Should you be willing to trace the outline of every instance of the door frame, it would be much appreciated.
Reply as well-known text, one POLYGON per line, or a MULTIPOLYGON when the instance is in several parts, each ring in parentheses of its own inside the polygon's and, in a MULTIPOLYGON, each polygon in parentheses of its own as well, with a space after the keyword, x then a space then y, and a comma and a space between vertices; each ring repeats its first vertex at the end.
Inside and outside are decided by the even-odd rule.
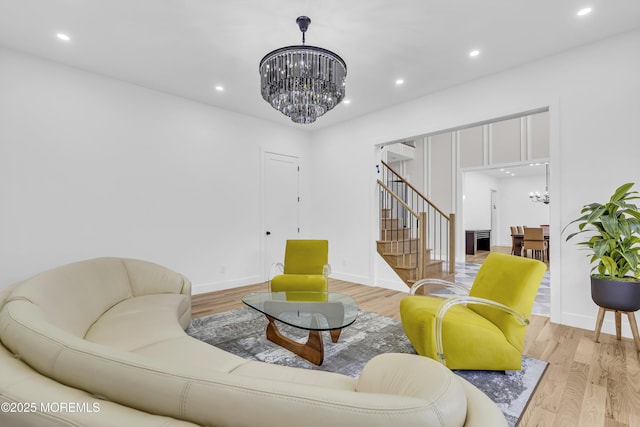
POLYGON ((498 189, 490 189, 490 219, 491 231, 490 246, 498 246, 496 241, 498 232, 498 212, 497 208, 498 202, 498 189))
MULTIPOLYGON (((260 148, 260 168, 259 179, 260 197, 259 201, 260 221, 260 225, 259 229, 260 235, 260 252, 259 256, 260 262, 260 270, 259 275, 265 283, 269 280, 270 269, 267 265, 267 237, 266 233, 267 229, 266 218, 266 170, 265 157, 269 154, 277 155, 296 159, 299 167, 302 161, 301 156, 297 154, 286 153, 260 148)), ((299 231, 302 221, 302 210, 298 204, 298 227, 299 231)), ((298 175, 298 196, 300 196, 300 175, 298 175)))

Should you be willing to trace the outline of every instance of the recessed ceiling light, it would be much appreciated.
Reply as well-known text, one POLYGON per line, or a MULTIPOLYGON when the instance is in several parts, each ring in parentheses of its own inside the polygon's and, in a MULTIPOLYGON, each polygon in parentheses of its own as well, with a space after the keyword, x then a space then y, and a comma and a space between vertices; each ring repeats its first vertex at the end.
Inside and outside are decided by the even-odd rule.
POLYGON ((345 104, 350 104, 351 102, 351 100, 349 99, 344 99, 343 102, 345 104))
POLYGON ((216 85, 218 86, 215 86, 216 91, 222 92, 223 90, 224 92, 224 87, 220 85, 216 85))
POLYGON ((57 33, 57 38, 63 41, 69 41, 72 39, 67 34, 61 33, 57 33))
POLYGON ((404 84, 404 80, 402 79, 397 79, 395 82, 396 85, 400 85, 404 84))
POLYGON ((583 16, 587 15, 592 12, 592 8, 590 7, 586 7, 577 12, 577 16, 583 16))
POLYGON ((471 50, 473 51, 469 52, 469 56, 471 57, 475 57, 479 55, 480 53, 480 51, 478 50, 471 50))

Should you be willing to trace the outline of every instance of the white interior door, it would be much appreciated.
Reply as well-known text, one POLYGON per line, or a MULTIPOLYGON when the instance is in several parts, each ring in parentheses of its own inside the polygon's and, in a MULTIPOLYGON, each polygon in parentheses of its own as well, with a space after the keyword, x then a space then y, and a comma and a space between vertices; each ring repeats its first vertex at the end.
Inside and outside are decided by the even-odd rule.
POLYGON ((490 216, 491 214, 491 231, 490 246, 497 246, 498 231, 497 204, 497 190, 491 190, 490 197, 490 201, 491 205, 490 207, 491 211, 490 216))
POLYGON ((264 152, 263 164, 264 236, 264 278, 268 281, 271 265, 275 262, 283 262, 286 239, 297 239, 300 233, 299 226, 299 158, 276 153, 264 152))

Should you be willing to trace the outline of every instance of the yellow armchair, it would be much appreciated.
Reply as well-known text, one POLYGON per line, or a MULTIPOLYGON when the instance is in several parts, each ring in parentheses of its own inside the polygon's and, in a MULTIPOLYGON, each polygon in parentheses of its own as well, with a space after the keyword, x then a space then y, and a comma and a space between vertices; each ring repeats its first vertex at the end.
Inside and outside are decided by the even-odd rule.
POLYGON ((491 253, 480 268, 471 288, 437 279, 426 279, 416 282, 410 291, 410 295, 401 300, 400 311, 404 330, 411 343, 419 354, 438 360, 451 369, 482 370, 520 370, 525 333, 534 300, 546 269, 545 264, 539 261, 505 254, 491 253), (448 289, 458 295, 446 299, 442 297, 415 295, 419 289, 426 286, 448 289))
POLYGON ((276 263, 272 268, 270 287, 270 292, 302 291, 315 292, 328 292, 328 277, 331 271, 328 262, 328 240, 287 240, 285 249, 284 264, 276 263))

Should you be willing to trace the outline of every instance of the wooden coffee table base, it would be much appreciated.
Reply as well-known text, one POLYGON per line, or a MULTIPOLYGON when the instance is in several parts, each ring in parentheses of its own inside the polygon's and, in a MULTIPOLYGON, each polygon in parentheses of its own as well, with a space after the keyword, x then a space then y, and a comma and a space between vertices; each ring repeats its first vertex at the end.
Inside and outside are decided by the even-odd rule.
MULTIPOLYGON (((266 329, 266 335, 269 340, 313 363, 320 366, 323 362, 324 356, 324 346, 321 331, 310 330, 307 342, 303 344, 295 341, 283 335, 278 329, 275 323, 275 319, 267 315, 269 322, 266 329)), ((329 330, 333 343, 337 342, 341 333, 341 329, 329 330)))

